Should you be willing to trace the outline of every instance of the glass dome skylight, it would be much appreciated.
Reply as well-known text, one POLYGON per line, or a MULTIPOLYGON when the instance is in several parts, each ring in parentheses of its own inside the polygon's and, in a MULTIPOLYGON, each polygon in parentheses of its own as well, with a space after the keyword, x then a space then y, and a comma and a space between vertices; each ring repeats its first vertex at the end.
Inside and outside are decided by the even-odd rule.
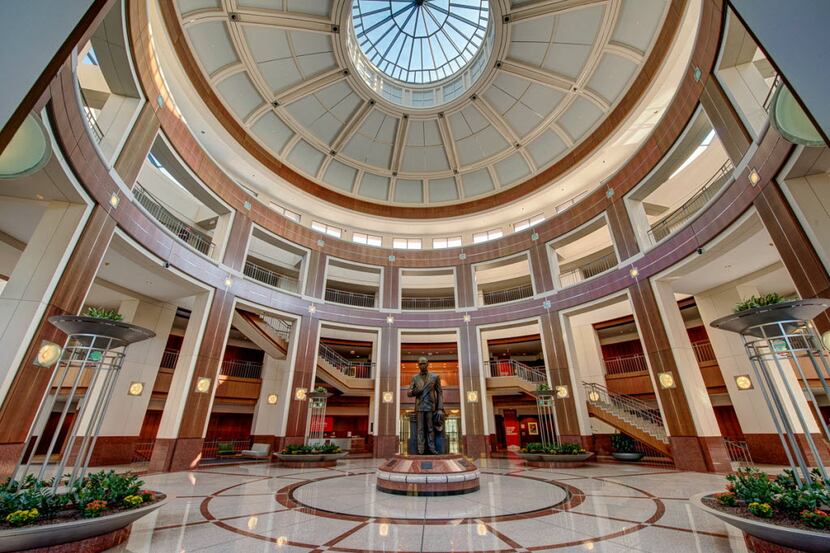
POLYGON ((464 70, 482 48, 487 34, 490 18, 489 0, 354 0, 352 11, 355 39, 366 58, 376 69, 395 80, 415 85, 428 84, 444 80, 464 70))

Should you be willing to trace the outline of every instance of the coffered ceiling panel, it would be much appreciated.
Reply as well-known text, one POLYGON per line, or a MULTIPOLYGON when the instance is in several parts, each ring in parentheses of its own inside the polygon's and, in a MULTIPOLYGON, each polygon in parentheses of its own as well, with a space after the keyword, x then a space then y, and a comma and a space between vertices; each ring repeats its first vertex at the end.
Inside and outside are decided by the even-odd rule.
POLYGON ((351 26, 351 1, 343 0, 176 0, 180 25, 202 73, 235 118, 276 160, 338 193, 378 203, 441 204, 466 201, 517 185, 560 159, 589 136, 622 99, 643 66, 666 15, 668 0, 518 0, 488 4, 493 12, 488 24, 497 26, 494 43, 473 88, 459 95, 457 84, 411 92, 414 101, 446 93, 446 106, 402 108, 405 93, 387 80, 372 89, 363 78, 376 69, 357 65, 348 48, 359 42, 351 26))

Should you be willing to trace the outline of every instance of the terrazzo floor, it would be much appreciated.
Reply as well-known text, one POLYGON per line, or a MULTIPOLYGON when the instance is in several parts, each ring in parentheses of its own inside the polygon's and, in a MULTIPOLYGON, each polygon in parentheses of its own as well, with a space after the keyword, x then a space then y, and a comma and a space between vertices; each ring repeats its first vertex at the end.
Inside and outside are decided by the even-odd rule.
POLYGON ((556 551, 560 552, 747 553, 742 536, 716 519, 695 509, 687 500, 694 493, 722 489, 723 476, 674 471, 638 465, 593 464, 579 469, 525 469, 518 460, 492 459, 478 461, 482 474, 480 491, 468 495, 424 498, 387 495, 374 489, 374 470, 383 460, 365 459, 340 462, 336 468, 303 470, 279 468, 265 464, 213 467, 186 472, 146 475, 145 487, 165 492, 169 498, 162 508, 135 523, 129 541, 109 551, 141 553, 177 553, 194 551, 255 553, 269 551, 304 552, 443 552, 456 551, 499 552, 556 551))

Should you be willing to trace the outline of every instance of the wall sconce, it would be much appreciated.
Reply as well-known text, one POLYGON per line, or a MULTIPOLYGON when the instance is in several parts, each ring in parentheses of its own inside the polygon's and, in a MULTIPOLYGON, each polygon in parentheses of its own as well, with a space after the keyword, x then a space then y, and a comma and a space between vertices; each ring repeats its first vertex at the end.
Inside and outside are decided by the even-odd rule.
POLYGON ((300 401, 304 401, 307 399, 307 395, 308 391, 307 388, 301 387, 295 389, 295 393, 294 396, 295 400, 300 401))
POLYGON ((198 393, 207 393, 210 391, 212 382, 210 378, 206 377, 198 377, 195 388, 198 393))
POLYGON ((62 349, 58 344, 44 340, 41 344, 35 359, 34 364, 41 367, 48 368, 55 364, 61 355, 62 349))
POLYGON ((749 375, 739 375, 735 377, 735 383, 737 388, 742 391, 753 389, 754 385, 749 375))
POLYGON ((759 183, 761 179, 759 174, 755 168, 754 168, 750 171, 749 178, 750 183, 754 186, 758 184, 759 183))
POLYGON ((637 267, 632 267, 629 271, 629 273, 632 278, 636 278, 639 274, 639 271, 637 267))
POLYGON ((388 315, 386 318, 386 319, 387 324, 391 324, 390 325, 394 323, 394 318, 392 315, 388 315))
POLYGON ((272 405, 273 405, 277 404, 278 400, 278 395, 273 393, 272 393, 267 396, 266 400, 267 404, 272 405))
POLYGON ((231 277, 229 276, 225 278, 224 283, 225 287, 230 288, 233 283, 233 281, 231 277))
POLYGON ((469 323, 471 319, 471 317, 470 315, 465 313, 463 316, 463 320, 465 323, 469 323))
POLYGON ((598 402, 600 399, 600 395, 596 390, 592 390, 588 393, 588 397, 589 401, 594 402, 598 402))
POLYGON ((380 536, 384 537, 388 536, 389 528, 389 524, 387 523, 381 523, 378 528, 378 532, 380 536))
POLYGON ((312 304, 311 303, 308 307, 308 311, 311 315, 312 314, 316 313, 317 307, 316 309, 316 305, 312 304))
POLYGON ((556 397, 560 399, 564 399, 569 397, 569 390, 567 386, 563 385, 558 385, 554 387, 556 397))
POLYGON ((382 402, 388 404, 390 404, 394 402, 394 396, 393 392, 389 391, 385 391, 382 395, 382 402))
POLYGON ((478 403, 479 398, 478 391, 474 390, 471 390, 466 392, 466 398, 468 403, 478 403))
POLYGON ((480 536, 485 536, 487 533, 487 529, 486 525, 482 522, 477 523, 477 534, 480 536))
POLYGON ((110 195, 109 203, 113 208, 117 208, 120 202, 120 197, 116 194, 118 193, 114 193, 110 195))
POLYGON ((661 372, 657 374, 658 381, 660 385, 664 389, 671 389, 676 387, 675 378, 671 372, 661 372))
POLYGON ((128 395, 131 396, 137 397, 142 395, 145 386, 144 382, 132 381, 128 388, 128 395))

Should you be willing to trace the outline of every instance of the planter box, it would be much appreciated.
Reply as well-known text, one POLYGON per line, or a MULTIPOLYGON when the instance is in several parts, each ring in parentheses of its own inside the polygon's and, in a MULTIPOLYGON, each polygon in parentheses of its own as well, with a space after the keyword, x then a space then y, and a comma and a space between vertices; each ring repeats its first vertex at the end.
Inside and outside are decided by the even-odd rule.
POLYGON ((114 532, 125 528, 140 518, 154 511, 162 506, 166 500, 162 499, 152 504, 96 518, 74 520, 49 524, 29 526, 0 530, 0 552, 10 552, 68 544, 114 532))
POLYGON ((580 454, 542 454, 540 460, 544 462, 565 462, 569 463, 578 462, 585 462, 593 455, 592 451, 580 454))
POLYGON ((798 529, 741 517, 709 507, 702 502, 703 498, 714 495, 710 492, 695 495, 690 500, 696 507, 728 524, 736 527, 752 537, 768 542, 782 546, 811 553, 825 553, 830 550, 830 533, 822 532, 806 529, 798 529))
POLYGON ((640 452, 612 452, 612 456, 616 459, 622 461, 631 462, 635 462, 641 460, 645 454, 640 452))
POLYGON ((321 454, 294 454, 274 453, 280 461, 299 462, 315 462, 322 461, 324 456, 321 454))
POLYGON ((519 452, 518 454, 520 458, 521 458, 526 461, 540 461, 542 456, 542 454, 538 453, 531 453, 519 452))

